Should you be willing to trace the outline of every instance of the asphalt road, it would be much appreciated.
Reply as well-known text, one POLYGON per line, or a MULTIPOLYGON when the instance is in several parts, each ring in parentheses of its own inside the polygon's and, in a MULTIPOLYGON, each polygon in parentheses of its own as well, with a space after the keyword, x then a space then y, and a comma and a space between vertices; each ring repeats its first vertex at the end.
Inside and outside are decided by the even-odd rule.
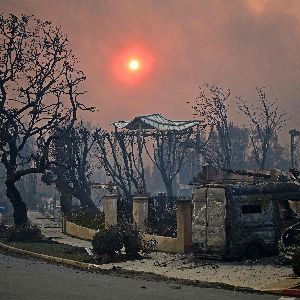
POLYGON ((65 300, 88 299, 114 300, 118 299, 127 300, 168 299, 172 300, 181 299, 187 299, 191 300, 198 299, 203 299, 234 300, 236 299, 251 300, 291 299, 295 298, 282 298, 278 296, 246 293, 218 289, 206 288, 202 288, 180 285, 175 285, 171 283, 147 281, 143 280, 104 275, 76 270, 71 268, 49 264, 45 262, 29 259, 19 258, 0 254, 0 299, 6 300, 10 299, 35 300, 54 299, 56 300, 61 299, 65 300))

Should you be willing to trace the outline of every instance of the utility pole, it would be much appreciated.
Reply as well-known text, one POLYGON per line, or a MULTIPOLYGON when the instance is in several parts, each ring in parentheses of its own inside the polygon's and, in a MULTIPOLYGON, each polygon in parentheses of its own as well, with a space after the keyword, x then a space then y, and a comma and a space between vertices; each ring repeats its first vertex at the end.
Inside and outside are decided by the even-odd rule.
MULTIPOLYGON (((115 126, 114 133, 114 147, 113 152, 114 150, 114 155, 116 158, 116 154, 117 140, 117 135, 118 131, 117 130, 117 126, 115 126)), ((114 158, 114 167, 113 165, 114 172, 116 172, 116 168, 117 168, 116 164, 116 160, 114 158)))
POLYGON ((297 153, 296 153, 297 148, 296 137, 298 137, 300 136, 300 132, 295 129, 291 130, 289 132, 291 136, 291 161, 292 169, 294 169, 298 167, 297 153))

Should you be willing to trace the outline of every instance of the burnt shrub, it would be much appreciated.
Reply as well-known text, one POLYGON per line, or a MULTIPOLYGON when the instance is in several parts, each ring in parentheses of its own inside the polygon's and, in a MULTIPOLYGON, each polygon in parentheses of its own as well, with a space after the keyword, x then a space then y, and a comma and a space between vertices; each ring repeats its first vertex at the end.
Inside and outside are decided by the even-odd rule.
POLYGON ((112 226, 108 229, 102 230, 96 233, 93 239, 92 243, 95 254, 102 256, 107 256, 113 258, 116 254, 120 252, 123 246, 124 246, 127 258, 135 258, 139 257, 139 253, 143 248, 143 242, 141 233, 136 229, 133 228, 133 225, 127 222, 124 222, 119 225, 112 226))
POLYGON ((14 221, 13 212, 14 211, 10 210, 8 212, 2 215, 2 223, 6 225, 14 225, 14 221))
POLYGON ((35 225, 31 225, 27 224, 27 225, 16 226, 12 226, 7 228, 4 234, 5 235, 4 239, 8 241, 21 242, 31 242, 40 241, 43 237, 41 233, 41 230, 35 225))
POLYGON ((69 214, 66 217, 67 220, 81 226, 97 230, 103 230, 105 226, 104 212, 99 212, 91 211, 84 209, 76 209, 78 210, 74 210, 69 214))
POLYGON ((0 223, 0 239, 2 239, 2 240, 6 238, 7 227, 2 223, 0 223))
POLYGON ((123 242, 125 249, 126 255, 129 257, 134 258, 139 256, 139 252, 141 251, 143 246, 142 241, 142 236, 139 230, 133 228, 133 225, 127 222, 125 222, 118 226, 118 231, 122 234, 123 238, 123 242))
POLYGON ((300 251, 299 251, 295 252, 295 253, 292 258, 292 265, 293 271, 295 275, 300 276, 300 251))
POLYGON ((98 231, 95 235, 92 241, 92 243, 93 249, 95 254, 102 256, 106 256, 113 257, 122 249, 123 245, 123 237, 117 227, 114 226, 110 228, 98 231))
POLYGON ((148 233, 158 235, 172 237, 176 237, 177 231, 177 227, 176 212, 177 208, 176 203, 176 198, 169 198, 164 194, 162 193, 157 195, 150 198, 149 201, 149 206, 148 229, 148 233))

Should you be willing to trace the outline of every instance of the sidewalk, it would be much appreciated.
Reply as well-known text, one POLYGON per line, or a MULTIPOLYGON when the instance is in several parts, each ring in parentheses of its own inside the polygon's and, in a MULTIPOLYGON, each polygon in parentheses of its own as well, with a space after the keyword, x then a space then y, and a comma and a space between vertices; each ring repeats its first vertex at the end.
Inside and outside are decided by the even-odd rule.
MULTIPOLYGON (((231 285, 238 287, 249 288, 256 290, 266 290, 270 285, 274 289, 277 284, 288 277, 293 277, 293 273, 290 266, 277 266, 266 258, 256 262, 244 262, 236 261, 232 262, 222 261, 203 260, 197 262, 193 261, 193 257, 190 255, 159 253, 152 253, 149 259, 116 263, 110 266, 118 267, 127 270, 142 272, 147 272, 179 279, 185 279, 202 282, 211 283, 219 283, 231 285)), ((295 286, 299 279, 294 277, 292 285, 295 286)))
MULTIPOLYGON (((107 264, 97 266, 97 268, 105 270, 120 269, 130 271, 148 273, 165 276, 182 280, 188 280, 198 282, 223 284, 243 288, 248 288, 263 291, 275 291, 283 290, 294 287, 300 283, 300 278, 295 277, 290 266, 285 266, 277 264, 274 258, 264 258, 257 261, 224 261, 202 260, 194 261, 192 255, 172 254, 158 252, 154 252, 150 254, 148 259, 107 264)), ((74 246, 92 248, 91 242, 74 238, 64 235, 61 231, 61 224, 55 222, 38 212, 30 212, 28 215, 32 222, 40 227, 43 235, 57 242, 74 246)))
POLYGON ((62 225, 60 222, 56 222, 45 216, 41 213, 36 211, 28 211, 28 217, 34 225, 36 225, 40 228, 42 233, 45 237, 63 244, 67 244, 73 246, 92 248, 92 246, 91 242, 71 237, 66 235, 62 233, 62 225))

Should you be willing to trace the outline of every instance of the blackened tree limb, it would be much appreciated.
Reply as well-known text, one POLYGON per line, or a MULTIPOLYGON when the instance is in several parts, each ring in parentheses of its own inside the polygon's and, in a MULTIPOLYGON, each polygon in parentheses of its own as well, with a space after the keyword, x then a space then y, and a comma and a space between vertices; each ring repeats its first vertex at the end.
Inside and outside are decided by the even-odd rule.
MULTIPOLYGON (((70 193, 80 201, 82 207, 89 210, 96 211, 98 210, 91 197, 92 171, 91 160, 93 155, 92 151, 95 141, 89 128, 81 122, 80 124, 75 125, 67 131, 66 128, 60 127, 55 129, 57 135, 61 136, 60 140, 56 140, 52 143, 50 151, 54 161, 52 165, 49 169, 53 174, 49 183, 54 182, 56 187, 62 194, 66 193, 70 193)), ((47 174, 46 180, 51 175, 47 174)))
POLYGON ((229 128, 228 111, 228 105, 227 103, 231 93, 231 90, 224 90, 221 88, 214 85, 205 84, 200 88, 200 93, 196 100, 192 105, 193 115, 205 120, 206 124, 210 126, 210 137, 215 136, 213 144, 209 137, 206 144, 199 148, 199 151, 207 162, 214 165, 219 168, 226 169, 231 169, 232 149, 230 132, 229 128))
POLYGON ((273 100, 268 97, 266 93, 265 88, 257 88, 258 98, 258 103, 254 106, 250 106, 242 97, 238 98, 237 104, 240 111, 241 111, 248 121, 245 125, 248 130, 253 150, 254 157, 259 170, 263 170, 265 169, 269 153, 270 145, 273 137, 277 135, 277 134, 286 123, 287 117, 286 113, 280 109, 279 105, 279 101, 277 99, 273 100))
POLYGON ((183 165, 187 160, 186 152, 192 132, 190 129, 186 131, 157 131, 147 136, 147 141, 145 149, 147 154, 151 160, 158 169, 160 173, 166 188, 168 198, 171 199, 174 195, 174 190, 173 186, 174 180, 183 165))
POLYGON ((139 166, 136 162, 139 160, 139 156, 137 147, 137 136, 136 132, 125 131, 123 132, 116 132, 110 133, 102 129, 94 130, 94 137, 96 141, 96 148, 97 146, 96 156, 99 160, 100 164, 105 170, 107 174, 118 188, 119 192, 129 198, 131 198, 134 192, 140 190, 142 182, 144 184, 143 189, 144 193, 146 190, 144 175, 144 170, 140 170, 139 166))
POLYGON ((0 152, 1 160, 6 170, 6 178, 7 194, 14 207, 16 224, 22 224, 27 223, 26 207, 20 194, 15 187, 15 183, 27 174, 44 172, 50 164, 49 149, 52 142, 60 137, 53 133, 58 126, 72 126, 76 119, 77 111, 82 107, 78 97, 82 95, 81 86, 85 79, 84 74, 76 68, 77 61, 70 48, 68 40, 59 27, 53 26, 50 22, 46 22, 23 15, 19 17, 10 14, 6 19, 2 14, 0 20, 0 152), (35 145, 25 158, 22 153, 25 146, 32 140, 36 141, 35 145))

